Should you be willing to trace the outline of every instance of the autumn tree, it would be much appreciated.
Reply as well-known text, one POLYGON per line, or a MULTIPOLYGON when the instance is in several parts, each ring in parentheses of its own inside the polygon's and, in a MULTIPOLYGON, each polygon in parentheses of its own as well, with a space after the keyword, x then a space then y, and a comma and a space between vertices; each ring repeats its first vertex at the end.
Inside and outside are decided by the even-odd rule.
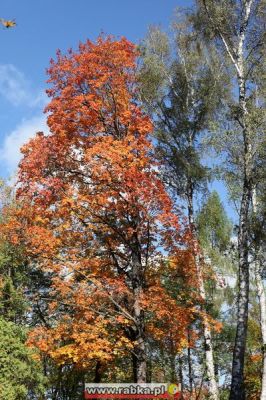
POLYGON ((194 314, 193 301, 186 303, 182 291, 174 298, 164 285, 163 274, 167 272, 180 275, 192 287, 195 283, 193 278, 194 262, 190 252, 190 233, 183 228, 178 209, 174 212, 172 203, 157 173, 158 164, 153 161, 152 146, 148 136, 152 130, 151 120, 141 110, 138 100, 139 96, 135 78, 137 53, 134 45, 125 39, 118 40, 100 37, 95 44, 90 41, 80 45, 77 52, 70 50, 67 55, 58 52, 56 61, 52 60, 48 71, 51 87, 47 92, 51 100, 47 108, 50 135, 39 133, 23 149, 24 156, 20 164, 18 198, 23 204, 24 241, 30 258, 43 270, 54 273, 52 284, 49 320, 34 329, 28 343, 34 345, 61 365, 74 364, 81 369, 95 368, 95 375, 118 356, 131 354, 133 362, 133 375, 136 382, 146 382, 146 359, 147 337, 162 338, 166 332, 171 335, 176 350, 185 345, 186 329, 194 314))

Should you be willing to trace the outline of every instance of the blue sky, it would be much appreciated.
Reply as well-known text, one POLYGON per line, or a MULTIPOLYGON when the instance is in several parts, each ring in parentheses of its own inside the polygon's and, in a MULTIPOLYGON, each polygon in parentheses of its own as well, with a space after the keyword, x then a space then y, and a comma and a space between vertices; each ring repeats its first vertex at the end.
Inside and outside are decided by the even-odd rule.
POLYGON ((17 27, 13 29, 0 29, 1 54, 0 59, 0 176, 5 177, 13 173, 19 158, 19 147, 32 136, 36 130, 45 130, 45 120, 42 112, 46 98, 44 93, 46 77, 45 70, 58 48, 64 51, 70 47, 76 47, 79 41, 83 41, 87 38, 94 39, 102 32, 126 37, 137 43, 145 34, 150 24, 160 24, 165 27, 169 25, 174 9, 178 6, 190 5, 190 1, 182 0, 70 0, 7 0, 1 2, 1 17, 7 19, 16 19, 17 27))
MULTIPOLYGON (((70 47, 76 48, 79 42, 89 38, 93 40, 102 32, 119 36, 124 36, 137 43, 144 37, 149 25, 159 24, 167 30, 176 6, 188 6, 192 5, 192 0, 57 0, 2 0, 0 17, 7 19, 16 19, 17 27, 13 29, 0 29, 1 54, 0 59, 0 177, 9 177, 13 175, 20 157, 19 149, 37 131, 46 130, 45 117, 42 111, 46 101, 45 91, 47 78, 45 71, 58 48, 64 51, 70 47)), ((220 192, 222 198, 226 203, 226 194, 224 186, 220 183, 216 183, 212 186, 220 192)))

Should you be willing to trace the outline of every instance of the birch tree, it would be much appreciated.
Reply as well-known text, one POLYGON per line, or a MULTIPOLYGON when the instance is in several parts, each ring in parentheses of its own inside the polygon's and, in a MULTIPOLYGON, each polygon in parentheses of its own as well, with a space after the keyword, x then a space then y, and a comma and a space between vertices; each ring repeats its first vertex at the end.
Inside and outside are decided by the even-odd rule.
MULTIPOLYGON (((156 122, 157 153, 164 164, 163 176, 174 197, 182 198, 186 206, 189 226, 194 242, 194 252, 200 296, 205 304, 206 294, 203 279, 202 260, 199 258, 194 206, 196 195, 206 189, 210 174, 209 168, 203 165, 201 161, 201 139, 204 131, 220 106, 226 87, 225 83, 221 88, 219 78, 223 73, 223 68, 215 63, 214 51, 211 47, 207 50, 196 38, 196 33, 192 30, 185 16, 181 13, 177 17, 174 27, 173 47, 171 47, 171 39, 157 28, 151 28, 142 48, 143 54, 140 78, 142 85, 142 97, 156 122)), ((205 357, 210 399, 218 400, 218 389, 215 377, 213 349, 210 324, 205 320, 203 324, 203 331, 205 346, 205 357)))
POLYGON ((234 1, 199 0, 195 21, 195 25, 204 33, 204 37, 215 43, 221 57, 226 57, 231 64, 234 77, 235 88, 239 93, 235 97, 233 92, 234 102, 230 106, 231 117, 239 134, 240 141, 238 143, 242 161, 241 180, 241 196, 239 212, 238 246, 239 266, 239 282, 238 305, 236 335, 233 356, 231 393, 230 400, 245 398, 244 383, 244 361, 246 345, 250 280, 249 275, 249 215, 254 177, 256 173, 254 159, 256 149, 253 142, 253 135, 251 127, 250 98, 254 89, 253 81, 257 69, 263 56, 265 32, 265 1, 254 0, 234 1))

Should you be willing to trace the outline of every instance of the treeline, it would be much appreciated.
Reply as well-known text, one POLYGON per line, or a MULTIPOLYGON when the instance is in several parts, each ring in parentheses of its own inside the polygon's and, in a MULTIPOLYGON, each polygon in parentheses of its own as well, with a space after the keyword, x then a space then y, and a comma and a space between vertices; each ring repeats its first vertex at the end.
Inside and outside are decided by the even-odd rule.
POLYGON ((265 0, 198 0, 192 9, 177 9, 169 35, 158 27, 151 27, 145 39, 137 46, 126 39, 101 36, 94 42, 88 41, 66 54, 59 52, 48 68, 50 102, 46 108, 49 136, 40 132, 23 147, 15 188, 1 184, 0 249, 0 399, 36 399, 73 400, 83 398, 84 382, 180 382, 183 399, 266 399, 266 303, 264 287, 265 245, 265 4, 265 0), (227 216, 218 192, 209 192, 209 183, 220 180, 228 190, 234 225, 227 216))

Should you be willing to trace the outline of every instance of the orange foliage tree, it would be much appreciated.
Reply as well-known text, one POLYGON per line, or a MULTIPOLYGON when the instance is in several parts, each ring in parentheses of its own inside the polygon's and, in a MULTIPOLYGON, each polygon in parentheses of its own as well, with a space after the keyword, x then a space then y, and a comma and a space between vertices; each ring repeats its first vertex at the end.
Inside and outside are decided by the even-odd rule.
POLYGON ((189 237, 158 175, 159 166, 153 159, 153 150, 149 135, 152 130, 151 122, 141 109, 138 99, 138 89, 135 78, 137 52, 135 46, 124 38, 120 40, 99 37, 95 44, 90 41, 80 44, 78 52, 69 51, 66 56, 58 52, 56 61, 52 60, 49 72, 51 88, 47 91, 51 100, 46 109, 48 116, 49 136, 39 133, 22 149, 24 156, 20 164, 18 198, 23 204, 24 238, 29 256, 44 270, 54 272, 53 282, 50 290, 49 321, 31 331, 29 342, 61 364, 74 363, 80 368, 90 368, 111 362, 118 356, 131 354, 135 382, 146 382, 146 348, 149 335, 161 341, 170 336, 177 351, 186 345, 186 330, 193 317, 194 307, 193 301, 186 302, 186 284, 193 287, 194 265, 189 249, 189 237), (164 283, 164 274, 182 277, 183 289, 173 296, 164 283))

